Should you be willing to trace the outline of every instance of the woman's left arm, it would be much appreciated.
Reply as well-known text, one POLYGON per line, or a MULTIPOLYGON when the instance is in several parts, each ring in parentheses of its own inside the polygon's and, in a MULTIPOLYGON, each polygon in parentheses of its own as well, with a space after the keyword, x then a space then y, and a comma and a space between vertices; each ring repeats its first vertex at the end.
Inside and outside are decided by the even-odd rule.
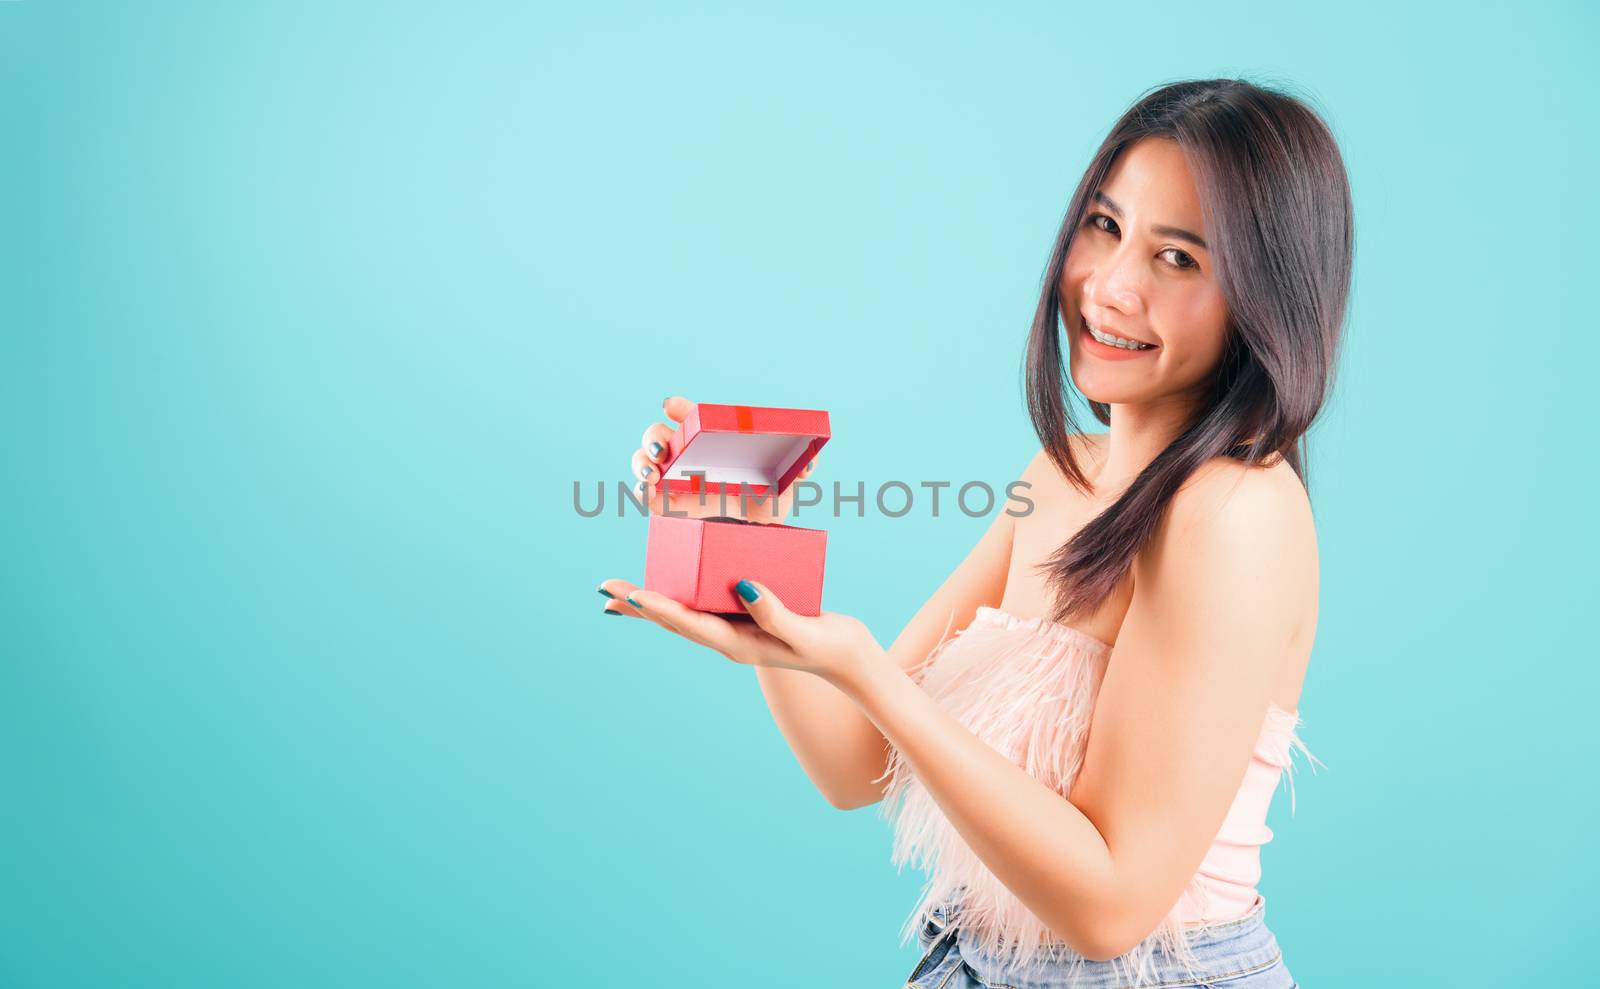
POLYGON ((837 682, 892 742, 975 854, 1046 925, 1087 957, 1109 960, 1131 949, 1158 926, 1194 874, 1229 810, 1253 752, 1285 652, 1299 631, 1307 592, 1315 595, 1316 559, 1308 507, 1282 484, 1282 478, 1226 469, 1199 475, 1177 497, 1136 568, 1134 595, 1097 697, 1085 762, 1067 800, 968 731, 896 668, 868 661, 837 682))

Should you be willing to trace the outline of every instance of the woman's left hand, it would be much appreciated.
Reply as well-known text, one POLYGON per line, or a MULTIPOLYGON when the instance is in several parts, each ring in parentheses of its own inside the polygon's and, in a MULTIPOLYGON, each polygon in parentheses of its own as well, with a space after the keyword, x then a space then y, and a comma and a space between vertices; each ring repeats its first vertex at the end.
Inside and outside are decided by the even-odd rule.
POLYGON ((713 649, 736 663, 801 670, 834 682, 853 674, 885 653, 865 624, 847 615, 825 612, 815 618, 793 614, 766 586, 750 581, 740 581, 735 595, 755 623, 728 620, 716 614, 694 610, 662 594, 638 588, 620 579, 601 582, 599 593, 614 599, 606 604, 606 611, 644 618, 687 639, 713 649))

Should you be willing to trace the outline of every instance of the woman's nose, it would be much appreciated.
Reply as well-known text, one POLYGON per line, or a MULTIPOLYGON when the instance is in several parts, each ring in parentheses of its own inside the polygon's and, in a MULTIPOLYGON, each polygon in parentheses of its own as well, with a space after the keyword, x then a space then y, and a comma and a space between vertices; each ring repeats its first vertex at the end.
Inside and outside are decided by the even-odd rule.
POLYGON ((1142 308, 1142 274, 1136 267, 1136 261, 1130 253, 1120 250, 1106 258, 1091 274, 1085 284, 1085 295, 1092 306, 1105 310, 1112 310, 1125 314, 1138 313, 1142 308))

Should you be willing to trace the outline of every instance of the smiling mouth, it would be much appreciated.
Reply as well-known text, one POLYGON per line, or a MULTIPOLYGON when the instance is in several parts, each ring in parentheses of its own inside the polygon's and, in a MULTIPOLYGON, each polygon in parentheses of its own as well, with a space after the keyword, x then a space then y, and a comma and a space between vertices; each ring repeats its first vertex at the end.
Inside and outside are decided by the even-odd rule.
POLYGON ((1120 354, 1130 354, 1148 352, 1159 349, 1159 345, 1131 342, 1127 344, 1113 343, 1111 335, 1102 334, 1098 337, 1095 330, 1091 329, 1086 319, 1080 312, 1080 331, 1084 340, 1108 351, 1114 351, 1120 354))

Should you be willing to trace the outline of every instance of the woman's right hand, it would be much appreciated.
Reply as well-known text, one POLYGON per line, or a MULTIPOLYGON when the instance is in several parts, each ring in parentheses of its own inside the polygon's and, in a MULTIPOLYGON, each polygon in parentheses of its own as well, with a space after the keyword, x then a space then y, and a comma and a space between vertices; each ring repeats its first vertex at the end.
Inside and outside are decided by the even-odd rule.
MULTIPOLYGON (((666 456, 673 433, 687 417, 694 404, 679 395, 664 400, 663 412, 675 425, 652 423, 644 432, 640 446, 632 455, 631 472, 643 500, 647 498, 651 513, 662 514, 667 506, 664 491, 659 487, 660 465, 666 456)), ((784 522, 789 516, 797 486, 792 483, 778 498, 775 507, 771 498, 750 496, 747 514, 735 489, 728 493, 724 510, 723 499, 715 495, 700 496, 673 492, 670 502, 671 512, 696 517, 730 516, 760 523, 784 522)), ((796 481, 809 479, 817 464, 814 459, 803 468, 796 481)))

